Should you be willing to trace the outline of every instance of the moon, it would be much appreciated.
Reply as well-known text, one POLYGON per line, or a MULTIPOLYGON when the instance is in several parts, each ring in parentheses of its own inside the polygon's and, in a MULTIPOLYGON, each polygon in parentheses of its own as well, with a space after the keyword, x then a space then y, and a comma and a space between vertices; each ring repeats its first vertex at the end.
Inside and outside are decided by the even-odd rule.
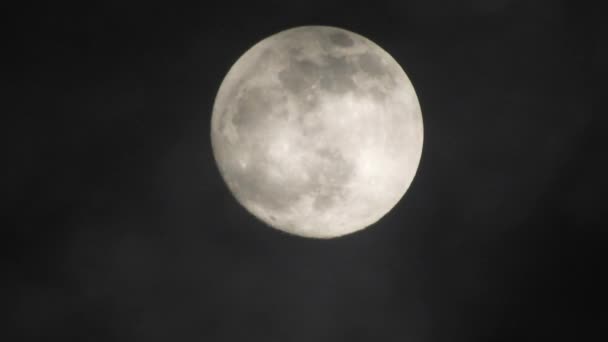
POLYGON ((420 105, 411 81, 398 63, 378 45, 363 36, 337 27, 321 26, 302 26, 279 32, 257 43, 242 55, 231 68, 222 82, 214 102, 211 124, 211 139, 214 157, 223 179, 236 200, 254 216, 268 225, 284 232, 304 237, 324 239, 338 237, 361 230, 375 223, 388 213, 403 197, 414 178, 420 161, 423 143, 423 123, 420 105))

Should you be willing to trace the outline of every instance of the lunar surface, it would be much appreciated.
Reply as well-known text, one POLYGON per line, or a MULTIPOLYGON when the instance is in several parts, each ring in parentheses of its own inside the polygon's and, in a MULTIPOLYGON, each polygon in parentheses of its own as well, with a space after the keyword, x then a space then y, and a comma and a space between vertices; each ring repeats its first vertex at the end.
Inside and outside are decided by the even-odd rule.
POLYGON ((211 129, 211 138, 214 156, 223 179, 240 204, 256 217, 270 226, 288 233, 311 238, 333 238, 358 231, 378 221, 398 203, 412 182, 420 161, 423 142, 423 125, 420 106, 414 89, 407 75, 396 61, 379 46, 362 36, 339 28, 322 26, 305 26, 282 31, 263 40, 252 47, 232 66, 221 85, 214 104, 211 129))

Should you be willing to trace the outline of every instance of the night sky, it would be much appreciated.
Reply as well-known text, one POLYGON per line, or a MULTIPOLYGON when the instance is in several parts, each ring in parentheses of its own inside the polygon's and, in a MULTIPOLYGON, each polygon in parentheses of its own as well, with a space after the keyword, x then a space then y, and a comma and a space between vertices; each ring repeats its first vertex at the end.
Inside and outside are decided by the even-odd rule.
POLYGON ((604 14, 583 1, 468 0, 464 1, 370 1, 366 3, 309 0, 296 2, 203 3, 194 6, 106 1, 95 4, 31 6, 5 13, 13 18, 4 43, 9 94, 2 130, 4 139, 2 197, 4 216, 2 306, 10 315, 4 341, 388 341, 435 342, 580 340, 605 331, 608 319, 601 297, 603 233, 606 177, 604 134, 606 106, 602 101, 608 56, 604 14), (425 142, 421 163, 411 188, 393 210, 370 228, 335 240, 314 240, 292 236, 267 227, 238 204, 223 182, 211 153, 210 120, 214 98, 225 74, 238 57, 259 40, 284 29, 302 25, 339 26, 367 37, 385 49, 400 63, 415 86, 423 112, 425 142))

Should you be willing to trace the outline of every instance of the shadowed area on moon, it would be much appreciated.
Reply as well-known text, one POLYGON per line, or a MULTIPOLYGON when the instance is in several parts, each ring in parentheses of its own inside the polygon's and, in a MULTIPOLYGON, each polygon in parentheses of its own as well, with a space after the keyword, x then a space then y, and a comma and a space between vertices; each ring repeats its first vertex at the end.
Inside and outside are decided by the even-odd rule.
POLYGON ((327 27, 303 27, 282 32, 259 43, 240 58, 227 75, 219 91, 214 108, 212 131, 214 153, 223 177, 238 201, 257 217, 274 227, 295 234, 312 237, 330 237, 342 235, 361 229, 376 221, 392 208, 405 192, 415 173, 422 149, 422 120, 415 93, 406 75, 392 58, 369 40, 344 30, 327 27))

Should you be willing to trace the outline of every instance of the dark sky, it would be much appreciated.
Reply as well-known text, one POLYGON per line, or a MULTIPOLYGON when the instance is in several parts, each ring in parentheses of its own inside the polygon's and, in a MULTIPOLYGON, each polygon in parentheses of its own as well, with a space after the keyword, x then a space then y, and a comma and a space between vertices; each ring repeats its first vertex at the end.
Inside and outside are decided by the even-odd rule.
POLYGON ((3 121, 5 144, 2 199, 8 225, 4 226, 2 304, 10 316, 7 341, 36 340, 89 341, 406 341, 416 342, 580 340, 604 332, 608 319, 600 299, 601 250, 606 178, 604 132, 606 106, 602 101, 608 56, 603 12, 582 1, 524 0, 404 1, 355 3, 311 0, 296 2, 203 3, 193 7, 105 1, 94 4, 30 6, 8 13, 13 19, 7 35, 10 74, 4 77, 14 94, 6 102, 15 106, 3 121), (213 160, 209 134, 212 103, 224 75, 240 55, 259 40, 289 27, 314 24, 337 26, 362 34, 386 49, 406 70, 418 93, 425 125, 425 144, 418 174, 406 195, 388 215, 367 230, 335 240, 320 241, 294 237, 266 227, 241 208, 222 181, 213 160))

